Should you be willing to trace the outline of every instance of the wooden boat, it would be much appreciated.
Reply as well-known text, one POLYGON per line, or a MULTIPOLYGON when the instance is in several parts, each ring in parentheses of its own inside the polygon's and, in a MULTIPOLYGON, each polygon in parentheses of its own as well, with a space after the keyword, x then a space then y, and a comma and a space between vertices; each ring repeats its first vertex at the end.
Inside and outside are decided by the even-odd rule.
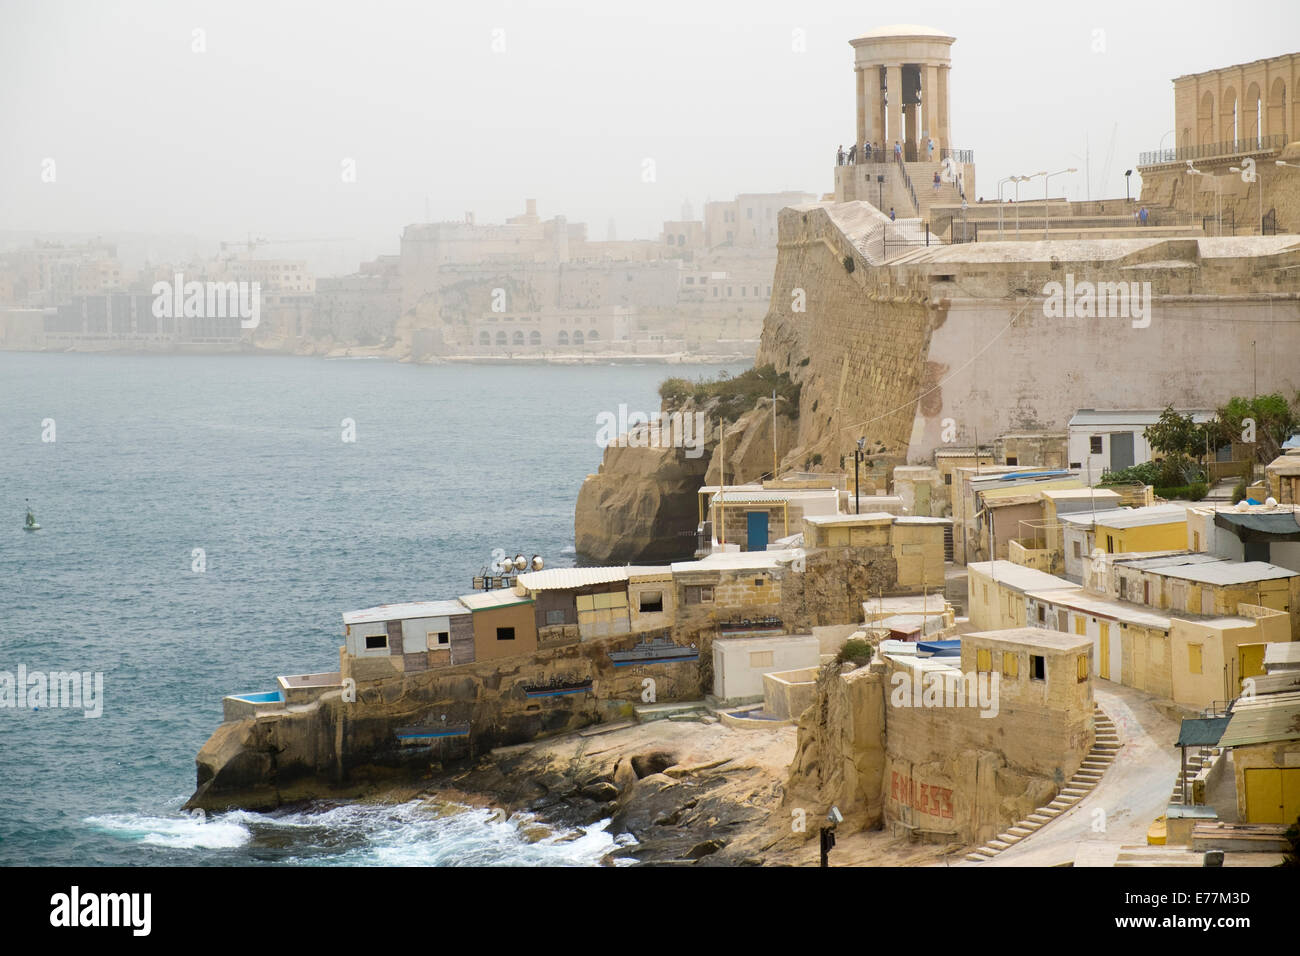
POLYGON ((609 656, 615 667, 636 665, 698 660, 698 651, 694 644, 688 647, 676 644, 670 638, 661 636, 639 642, 630 649, 610 651, 609 656))
POLYGON ((592 678, 578 679, 563 677, 556 677, 547 682, 522 685, 526 696, 531 698, 555 696, 583 693, 589 691, 592 685, 592 678))

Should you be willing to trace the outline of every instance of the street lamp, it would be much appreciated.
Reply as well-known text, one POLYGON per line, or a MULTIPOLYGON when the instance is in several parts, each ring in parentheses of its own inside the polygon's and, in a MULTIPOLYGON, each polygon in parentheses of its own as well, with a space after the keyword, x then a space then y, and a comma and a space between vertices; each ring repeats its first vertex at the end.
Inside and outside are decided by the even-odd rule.
POLYGON ((1133 171, 1132 169, 1127 169, 1124 174, 1126 181, 1126 202, 1131 203, 1130 188, 1130 178, 1133 171))
POLYGON ((1188 160, 1186 174, 1210 178, 1215 187, 1216 199, 1216 219, 1218 227, 1218 235, 1221 236, 1222 232, 1221 209, 1221 189, 1218 178, 1195 168, 1192 164, 1192 160, 1188 160))
MULTIPOLYGON (((1257 176, 1259 207, 1259 230, 1261 237, 1263 234, 1263 217, 1262 204, 1263 182, 1262 177, 1257 176)), ((1229 171, 1239 174, 1243 172, 1242 167, 1232 166, 1229 171)))
POLYGON ((1016 235, 1017 241, 1020 237, 1020 222, 1018 201, 1018 191, 1020 182, 1027 182, 1038 176, 1046 176, 1045 170, 1030 176, 1021 176, 1016 179, 1016 192, 1015 196, 1016 208, 1016 235))
POLYGON ((1003 210, 1002 205, 1003 201, 1002 194, 1002 188, 1005 183, 1015 181, 1017 177, 1013 176, 1004 178, 998 182, 997 190, 999 206, 999 226, 998 233, 999 239, 1003 238, 1003 210))
POLYGON ((1068 168, 1045 176, 1044 211, 1044 240, 1048 238, 1049 217, 1048 204, 1048 185, 1051 178, 1061 175, 1074 173, 1078 172, 1076 168, 1068 168))

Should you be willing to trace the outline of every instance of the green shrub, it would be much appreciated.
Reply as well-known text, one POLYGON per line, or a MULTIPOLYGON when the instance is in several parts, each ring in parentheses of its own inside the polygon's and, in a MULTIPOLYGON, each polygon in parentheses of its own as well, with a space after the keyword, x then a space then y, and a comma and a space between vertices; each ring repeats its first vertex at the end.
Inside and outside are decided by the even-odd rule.
POLYGON ((723 371, 716 379, 690 382, 682 378, 669 378, 660 385, 660 396, 671 410, 678 408, 690 398, 701 406, 716 400, 715 415, 728 421, 733 421, 757 406, 762 399, 771 397, 774 389, 778 396, 778 413, 790 417, 797 417, 801 387, 791 381, 788 373, 776 373, 772 365, 750 368, 734 378, 723 371))
POLYGON ((1248 487, 1244 477, 1234 487, 1232 497, 1232 501, 1235 505, 1247 497, 1248 487))
POLYGON ((851 662, 856 666, 868 663, 872 660, 874 653, 874 646, 864 639, 856 638, 851 638, 842 645, 836 657, 836 661, 841 664, 851 662))
POLYGON ((1198 501, 1203 499, 1208 492, 1208 485, 1203 482, 1195 482, 1188 485, 1172 486, 1165 487, 1155 486, 1154 492, 1157 496, 1167 499, 1178 499, 1198 501))

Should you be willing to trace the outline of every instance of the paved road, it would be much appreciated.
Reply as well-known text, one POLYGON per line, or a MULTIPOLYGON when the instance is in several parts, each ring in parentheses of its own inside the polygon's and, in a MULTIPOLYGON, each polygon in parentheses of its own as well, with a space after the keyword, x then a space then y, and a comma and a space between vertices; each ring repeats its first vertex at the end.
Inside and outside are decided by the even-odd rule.
POLYGON ((1178 752, 1174 746, 1180 725, 1152 705, 1149 694, 1099 678, 1093 682, 1096 701, 1115 724, 1121 747, 1096 788, 1080 802, 1039 831, 985 863, 962 865, 983 866, 1053 866, 1071 863, 1081 851, 1086 859, 1112 857, 1119 845, 1145 844, 1150 823, 1165 812, 1179 767, 1178 752))

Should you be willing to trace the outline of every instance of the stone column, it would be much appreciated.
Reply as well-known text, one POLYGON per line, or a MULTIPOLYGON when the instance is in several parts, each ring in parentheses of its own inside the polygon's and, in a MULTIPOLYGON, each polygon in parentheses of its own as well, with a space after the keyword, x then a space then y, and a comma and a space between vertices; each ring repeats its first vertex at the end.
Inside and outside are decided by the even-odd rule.
MULTIPOLYGON (((940 147, 947 145, 940 138, 939 126, 940 100, 938 87, 939 66, 935 64, 926 64, 922 65, 922 112, 923 120, 921 132, 927 134, 935 143, 935 161, 938 161, 940 147)), ((925 139, 923 135, 920 145, 919 155, 924 158, 928 156, 925 139)))
POLYGON ((863 70, 858 67, 855 72, 856 106, 856 141, 861 152, 861 145, 869 138, 868 110, 865 81, 866 76, 863 70))
POLYGON ((887 143, 883 144, 886 149, 887 159, 893 160, 894 142, 903 143, 905 131, 903 123, 901 65, 887 65, 887 90, 888 102, 887 106, 888 118, 887 143))
POLYGON ((952 147, 950 128, 950 66, 944 65, 938 69, 938 83, 937 87, 938 99, 937 109, 938 129, 935 136, 937 148, 944 147, 952 147))

